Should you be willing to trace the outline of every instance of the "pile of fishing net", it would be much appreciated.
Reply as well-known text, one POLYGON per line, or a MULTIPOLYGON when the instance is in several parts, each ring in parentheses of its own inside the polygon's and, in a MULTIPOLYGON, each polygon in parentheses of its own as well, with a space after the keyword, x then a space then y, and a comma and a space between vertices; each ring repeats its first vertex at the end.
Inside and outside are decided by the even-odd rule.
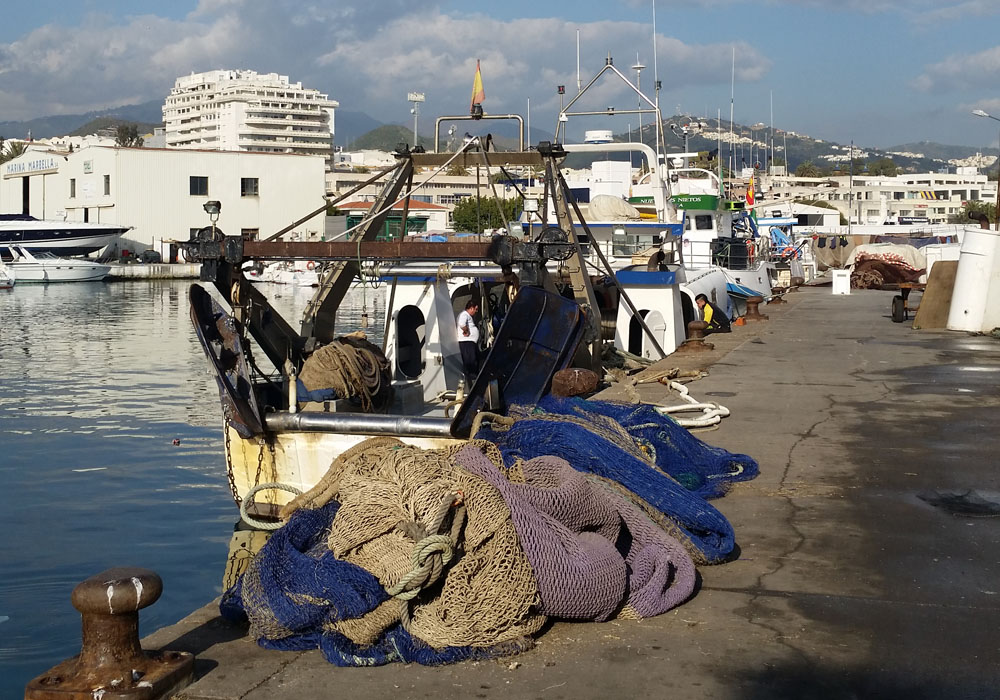
POLYGON ((367 340, 363 331, 339 337, 314 351, 304 362, 297 380, 297 398, 300 403, 333 401, 339 399, 347 399, 363 412, 384 412, 393 400, 390 363, 380 348, 367 340))
POLYGON ((377 665, 395 661, 435 664, 504 655, 525 650, 550 618, 595 621, 656 616, 684 602, 695 590, 696 562, 721 562, 735 549, 731 525, 705 499, 723 494, 731 482, 752 478, 758 470, 754 460, 706 445, 650 407, 546 397, 538 406, 519 407, 481 427, 473 440, 446 448, 425 451, 391 438, 371 438, 338 456, 321 482, 284 508, 287 521, 269 540, 234 587, 223 596, 222 613, 230 619, 248 620, 250 635, 267 648, 298 650, 320 648, 330 662, 344 666, 377 665))

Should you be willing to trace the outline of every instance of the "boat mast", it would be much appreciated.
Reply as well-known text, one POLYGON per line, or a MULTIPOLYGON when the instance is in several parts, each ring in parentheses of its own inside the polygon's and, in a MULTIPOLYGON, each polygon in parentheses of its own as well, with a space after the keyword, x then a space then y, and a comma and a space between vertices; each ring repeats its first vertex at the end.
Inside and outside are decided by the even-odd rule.
POLYGON ((730 170, 731 178, 735 170, 734 133, 734 98, 735 76, 735 45, 732 48, 732 62, 731 85, 731 99, 730 122, 730 170))

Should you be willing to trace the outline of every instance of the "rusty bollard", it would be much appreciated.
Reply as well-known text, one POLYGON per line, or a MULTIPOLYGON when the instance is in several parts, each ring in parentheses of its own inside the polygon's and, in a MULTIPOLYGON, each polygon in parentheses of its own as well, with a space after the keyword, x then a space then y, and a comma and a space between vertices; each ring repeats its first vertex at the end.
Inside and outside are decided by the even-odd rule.
POLYGON ((758 308, 759 304, 763 302, 763 297, 759 296, 752 296, 747 298, 746 302, 747 306, 747 312, 745 316, 746 320, 752 322, 768 321, 768 316, 760 313, 758 308))
POLYGON ((768 305, 775 304, 783 304, 788 303, 781 296, 788 291, 788 288, 780 287, 775 287, 771 290, 773 296, 767 301, 768 305))
POLYGON ((138 635, 138 611, 154 603, 162 594, 162 581, 156 573, 146 569, 130 567, 116 567, 91 577, 77 585, 72 594, 72 604, 82 615, 82 647, 79 655, 61 663, 29 682, 25 692, 25 700, 91 700, 96 697, 105 700, 155 700, 168 697, 178 690, 190 684, 193 678, 194 655, 184 652, 143 652, 138 635))
POLYGON ((687 324, 687 339, 677 348, 676 352, 683 352, 688 353, 708 351, 714 350, 715 345, 705 342, 705 331, 708 326, 707 322, 699 320, 692 321, 687 324))
POLYGON ((805 284, 805 277, 795 276, 790 278, 790 285, 789 292, 797 292, 799 287, 805 284))

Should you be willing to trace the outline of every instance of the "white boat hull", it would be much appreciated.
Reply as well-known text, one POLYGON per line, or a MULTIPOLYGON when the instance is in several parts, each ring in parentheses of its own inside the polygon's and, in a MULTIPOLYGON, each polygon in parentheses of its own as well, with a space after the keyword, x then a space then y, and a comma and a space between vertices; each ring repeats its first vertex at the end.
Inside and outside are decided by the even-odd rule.
POLYGON ((74 282, 97 281, 103 280, 110 272, 111 266, 88 260, 60 258, 50 253, 33 253, 24 246, 0 246, 0 254, 4 259, 4 268, 9 271, 17 281, 25 283, 74 282))

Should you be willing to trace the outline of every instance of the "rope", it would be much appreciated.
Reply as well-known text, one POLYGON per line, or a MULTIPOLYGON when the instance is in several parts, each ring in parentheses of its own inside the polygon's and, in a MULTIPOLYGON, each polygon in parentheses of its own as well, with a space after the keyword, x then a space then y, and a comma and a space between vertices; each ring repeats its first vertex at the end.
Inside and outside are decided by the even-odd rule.
POLYGON ((246 495, 240 503, 240 515, 242 520, 252 527, 257 529, 271 531, 276 530, 282 527, 284 523, 280 522, 263 521, 249 515, 248 509, 256 494, 264 490, 282 490, 293 494, 297 496, 303 493, 300 489, 290 485, 277 482, 266 482, 253 487, 246 495))
POLYGON ((308 391, 333 389, 339 399, 353 398, 359 401, 363 413, 384 409, 392 397, 389 363, 379 348, 358 335, 340 337, 315 351, 305 362, 299 375, 299 379, 308 391))
POLYGON ((410 604, 421 592, 437 583, 441 579, 445 566, 450 563, 455 554, 466 513, 461 492, 449 491, 444 495, 434 516, 423 526, 416 522, 402 522, 396 527, 411 538, 418 540, 411 552, 411 570, 403 575, 397 583, 386 590, 387 595, 400 600, 400 619, 403 627, 409 631, 412 619, 410 604), (456 506, 449 534, 440 534, 440 530, 452 506, 456 506))

